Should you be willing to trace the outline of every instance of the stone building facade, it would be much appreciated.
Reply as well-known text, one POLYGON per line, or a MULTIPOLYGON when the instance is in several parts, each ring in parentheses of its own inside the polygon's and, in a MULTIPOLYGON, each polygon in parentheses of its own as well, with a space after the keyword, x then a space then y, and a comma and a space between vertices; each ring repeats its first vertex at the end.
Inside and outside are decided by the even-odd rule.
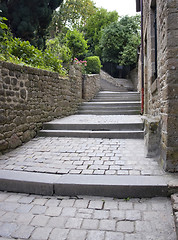
POLYGON ((148 156, 158 156, 165 170, 172 172, 178 171, 178 0, 136 0, 137 12, 141 11, 142 21, 142 45, 139 72, 139 87, 141 82, 144 89, 144 109, 145 131, 145 143, 148 156))
POLYGON ((90 81, 86 79, 87 83, 83 82, 83 78, 80 67, 71 66, 69 76, 65 77, 58 76, 59 74, 42 70, 0 61, 0 154, 6 151, 17 147, 34 137, 42 127, 43 123, 49 121, 76 113, 78 108, 82 101, 91 99, 99 90, 100 75, 89 75, 90 81), (90 88, 90 91, 86 90, 90 88))

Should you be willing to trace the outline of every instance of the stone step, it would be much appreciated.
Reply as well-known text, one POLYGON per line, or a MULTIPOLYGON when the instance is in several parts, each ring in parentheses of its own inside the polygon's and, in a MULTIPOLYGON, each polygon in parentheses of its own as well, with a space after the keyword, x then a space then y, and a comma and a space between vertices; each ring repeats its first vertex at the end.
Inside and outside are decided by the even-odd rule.
POLYGON ((89 115, 87 114, 92 115, 136 115, 140 114, 140 110, 115 110, 113 109, 109 110, 97 109, 95 110, 80 110, 79 109, 78 114, 86 115, 85 114, 89 115))
POLYGON ((133 92, 127 92, 129 91, 125 92, 121 91, 123 92, 113 91, 114 92, 110 91, 101 91, 96 95, 100 96, 104 96, 104 95, 108 96, 111 95, 109 96, 114 95, 112 96, 118 95, 116 96, 120 95, 124 96, 123 95, 129 96, 127 95, 135 95, 139 96, 141 94, 139 92, 135 92, 131 91, 133 92))
POLYGON ((125 110, 126 112, 126 110, 130 111, 128 110, 140 110, 140 106, 135 105, 131 106, 119 105, 121 106, 110 106, 104 105, 106 106, 102 106, 94 105, 96 106, 90 105, 81 105, 79 108, 79 110, 108 110, 117 111, 122 110, 120 111, 125 110))
POLYGON ((140 198, 163 197, 168 197, 177 191, 178 183, 173 177, 169 176, 165 177, 159 176, 118 176, 96 175, 73 175, 68 174, 64 175, 52 174, 40 173, 28 172, 5 170, 0 170, 0 190, 3 191, 20 192, 20 193, 44 195, 49 196, 60 196, 58 195, 67 196, 76 196, 80 195, 97 196, 101 196, 119 198, 140 198))
POLYGON ((143 123, 126 123, 108 124, 89 124, 85 123, 77 124, 71 124, 59 123, 47 122, 49 123, 44 123, 43 127, 44 129, 42 130, 88 130, 112 131, 112 130, 117 131, 115 130, 124 131, 133 130, 138 131, 142 131, 143 129, 143 123))
POLYGON ((119 139, 143 139, 144 133, 144 132, 140 130, 120 131, 102 131, 92 130, 94 131, 88 130, 41 130, 38 135, 38 136, 43 137, 66 137, 85 138, 100 138, 119 139))
POLYGON ((136 101, 140 102, 140 99, 137 97, 124 97, 126 98, 118 97, 109 97, 111 98, 105 97, 102 98, 97 97, 93 98, 90 102, 131 102, 136 101))
POLYGON ((136 101, 132 102, 130 101, 128 102, 85 102, 81 105, 83 106, 98 107, 135 107, 135 106, 139 107, 141 106, 141 102, 140 101, 136 101))

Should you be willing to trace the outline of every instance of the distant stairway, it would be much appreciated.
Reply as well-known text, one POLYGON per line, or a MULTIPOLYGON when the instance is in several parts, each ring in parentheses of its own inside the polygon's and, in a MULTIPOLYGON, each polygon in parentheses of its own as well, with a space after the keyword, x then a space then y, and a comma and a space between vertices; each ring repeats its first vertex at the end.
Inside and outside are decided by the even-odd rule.
POLYGON ((140 113, 140 96, 138 92, 115 92, 103 91, 98 93, 98 94, 94 99, 89 102, 87 102, 83 103, 79 109, 79 114, 103 115, 136 115, 140 113))
POLYGON ((143 139, 143 123, 139 114, 140 112, 140 100, 139 93, 135 92, 115 92, 103 91, 98 93, 98 94, 92 101, 83 103, 79 110, 78 114, 61 119, 55 120, 44 124, 44 129, 40 131, 39 136, 62 137, 67 137, 90 138, 107 138, 114 139, 112 138, 123 139, 143 139))

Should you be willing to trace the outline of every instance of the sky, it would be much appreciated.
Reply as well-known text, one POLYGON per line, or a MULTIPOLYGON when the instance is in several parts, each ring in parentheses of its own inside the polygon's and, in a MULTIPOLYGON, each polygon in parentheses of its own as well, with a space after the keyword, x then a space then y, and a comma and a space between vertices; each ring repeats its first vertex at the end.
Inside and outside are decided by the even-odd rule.
POLYGON ((135 0, 94 0, 92 1, 96 3, 96 7, 102 7, 108 10, 108 11, 112 11, 116 10, 118 12, 119 16, 129 15, 130 16, 136 15, 136 5, 135 0))

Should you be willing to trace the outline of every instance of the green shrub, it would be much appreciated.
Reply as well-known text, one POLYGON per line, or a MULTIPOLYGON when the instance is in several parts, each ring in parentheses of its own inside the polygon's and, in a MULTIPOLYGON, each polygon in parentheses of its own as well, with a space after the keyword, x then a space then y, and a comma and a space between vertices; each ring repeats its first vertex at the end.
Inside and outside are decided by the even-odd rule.
MULTIPOLYGON (((62 61, 58 59, 58 57, 54 55, 50 49, 46 49, 45 51, 42 51, 30 44, 29 41, 22 41, 21 39, 17 38, 11 38, 6 40, 6 50, 7 54, 5 54, 1 51, 6 61, 9 61, 18 64, 25 65, 42 69, 57 72, 61 74, 65 74, 65 72, 61 65, 62 61)), ((1 59, 3 59, 2 57, 1 55, 1 59)))
POLYGON ((84 38, 83 34, 78 31, 75 29, 72 31, 69 30, 66 35, 65 39, 67 47, 71 50, 71 53, 73 60, 75 57, 80 59, 86 56, 87 51, 88 47, 87 42, 84 38))
POLYGON ((47 45, 47 49, 49 50, 56 56, 61 60, 62 60, 63 63, 69 63, 71 62, 71 58, 72 58, 70 49, 63 43, 60 42, 59 36, 58 36, 53 39, 48 40, 46 44, 47 45))
POLYGON ((20 41, 22 40, 18 38, 14 38, 9 44, 9 50, 10 54, 11 54, 16 57, 20 59, 27 64, 31 65, 36 66, 40 65, 43 61, 43 59, 42 52, 38 49, 31 45, 29 41, 20 41))
POLYGON ((87 61, 86 72, 90 74, 90 73, 93 74, 99 74, 100 72, 101 67, 101 63, 99 57, 97 56, 89 56, 91 57, 87 57, 86 60, 87 61))

